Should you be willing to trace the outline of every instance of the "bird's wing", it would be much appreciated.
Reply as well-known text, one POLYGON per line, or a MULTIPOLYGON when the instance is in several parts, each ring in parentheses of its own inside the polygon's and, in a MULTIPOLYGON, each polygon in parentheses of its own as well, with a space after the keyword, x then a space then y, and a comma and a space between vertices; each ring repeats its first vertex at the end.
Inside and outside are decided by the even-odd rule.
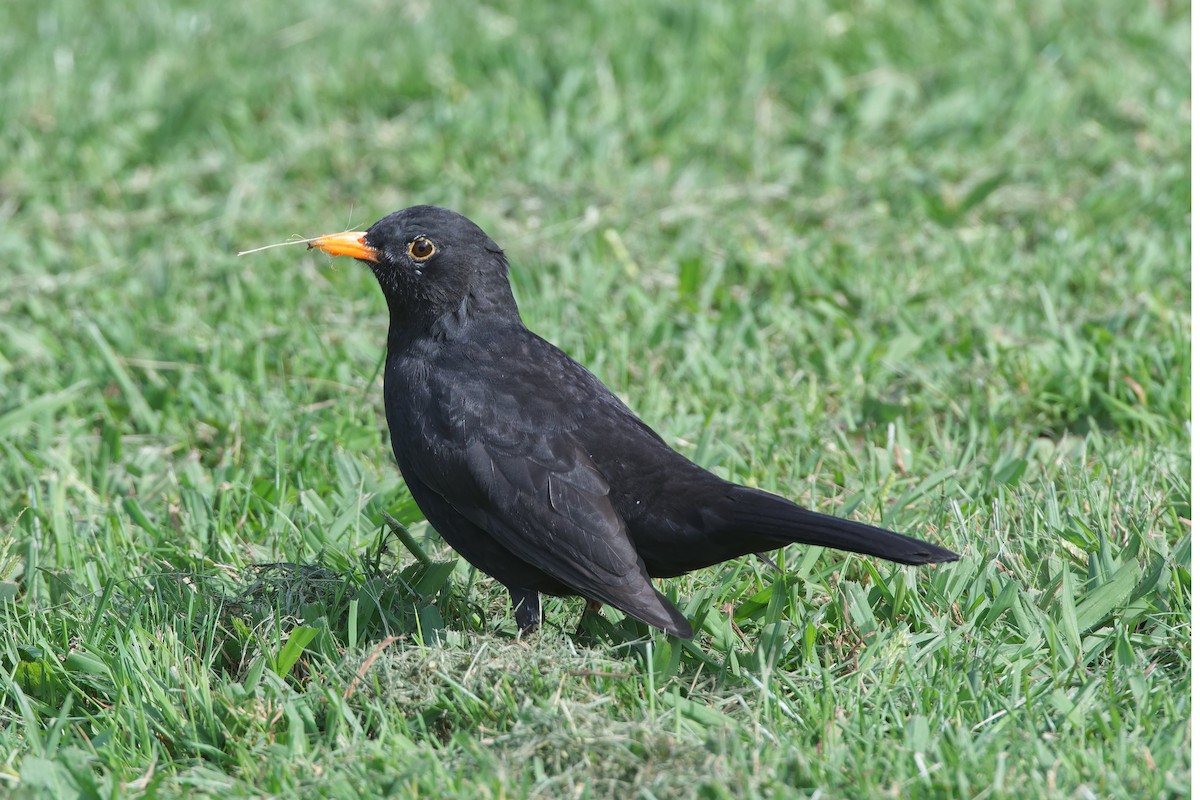
POLYGON ((608 498, 609 487, 586 453, 569 440, 539 436, 514 449, 476 440, 463 452, 465 469, 475 489, 471 497, 448 498, 459 512, 495 536, 507 549, 570 586, 603 601, 604 594, 644 579, 645 573, 623 523, 608 498))
POLYGON ((501 407, 491 403, 463 402, 462 386, 448 390, 436 420, 426 416, 420 441, 438 444, 405 455, 422 482, 441 496, 457 511, 515 555, 587 597, 609 604, 648 622, 673 631, 690 630, 681 615, 654 589, 623 522, 609 498, 609 485, 569 427, 556 423, 548 409, 501 407))

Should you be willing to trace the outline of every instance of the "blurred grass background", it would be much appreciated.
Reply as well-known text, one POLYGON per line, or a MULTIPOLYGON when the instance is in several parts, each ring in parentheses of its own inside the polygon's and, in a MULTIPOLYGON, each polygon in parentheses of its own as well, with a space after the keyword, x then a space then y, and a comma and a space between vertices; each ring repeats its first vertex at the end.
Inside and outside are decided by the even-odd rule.
POLYGON ((589 2, 571 8, 511 2, 189 3, 56 0, 0 7, 0 499, 0 790, 27 796, 296 796, 985 797, 1171 797, 1189 792, 1190 634, 1189 8, 1185 3, 983 2, 589 2), (508 250, 525 322, 594 370, 676 446, 713 470, 831 512, 884 523, 963 551, 960 564, 920 571, 797 547, 776 554, 786 579, 747 559, 664 584, 704 631, 693 644, 665 641, 609 611, 588 640, 570 638, 579 602, 549 601, 549 625, 528 647, 515 643, 504 591, 458 561, 422 523, 396 472, 384 436, 379 375, 387 312, 368 272, 293 248, 235 257, 250 246, 359 226, 412 203, 444 204, 470 216, 508 250), (386 536, 385 512, 412 526, 427 565, 386 536))

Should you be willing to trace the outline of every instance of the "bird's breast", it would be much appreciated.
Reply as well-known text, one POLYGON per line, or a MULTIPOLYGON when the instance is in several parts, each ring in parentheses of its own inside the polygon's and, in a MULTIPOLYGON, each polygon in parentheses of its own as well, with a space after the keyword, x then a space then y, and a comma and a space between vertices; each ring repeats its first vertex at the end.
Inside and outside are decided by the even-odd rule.
POLYGON ((394 357, 389 354, 384 371, 384 403, 387 422, 393 438, 412 428, 414 424, 431 403, 433 399, 429 381, 429 364, 419 359, 394 357))

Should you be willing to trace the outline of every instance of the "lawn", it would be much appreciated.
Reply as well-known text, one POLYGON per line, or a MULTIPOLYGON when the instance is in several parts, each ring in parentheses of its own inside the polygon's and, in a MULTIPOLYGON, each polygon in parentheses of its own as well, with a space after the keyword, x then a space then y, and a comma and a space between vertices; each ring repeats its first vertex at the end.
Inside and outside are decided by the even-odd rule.
POLYGON ((484 797, 1159 798, 1189 794, 1191 643, 1190 7, 1184 2, 732 2, 438 3, 16 1, 0 16, 0 642, 0 793, 23 797, 484 797), (592 369, 678 449, 722 476, 784 494, 814 508, 906 531, 964 553, 960 563, 920 569, 799 545, 770 554, 783 574, 750 557, 660 583, 700 631, 691 643, 665 637, 610 611, 576 638, 579 599, 548 600, 544 629, 519 642, 504 589, 457 558, 422 520, 392 461, 381 408, 386 306, 368 270, 293 246, 237 257, 249 247, 356 227, 417 202, 449 206, 476 220, 507 250, 525 323, 592 369))

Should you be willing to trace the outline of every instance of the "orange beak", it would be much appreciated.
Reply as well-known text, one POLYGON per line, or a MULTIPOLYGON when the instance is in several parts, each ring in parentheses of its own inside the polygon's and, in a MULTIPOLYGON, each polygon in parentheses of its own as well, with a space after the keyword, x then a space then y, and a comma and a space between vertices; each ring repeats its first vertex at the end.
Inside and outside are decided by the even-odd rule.
POLYGON ((310 241, 307 249, 320 249, 334 256, 349 256, 362 260, 373 262, 379 262, 379 253, 365 243, 366 231, 351 231, 319 237, 310 241))

